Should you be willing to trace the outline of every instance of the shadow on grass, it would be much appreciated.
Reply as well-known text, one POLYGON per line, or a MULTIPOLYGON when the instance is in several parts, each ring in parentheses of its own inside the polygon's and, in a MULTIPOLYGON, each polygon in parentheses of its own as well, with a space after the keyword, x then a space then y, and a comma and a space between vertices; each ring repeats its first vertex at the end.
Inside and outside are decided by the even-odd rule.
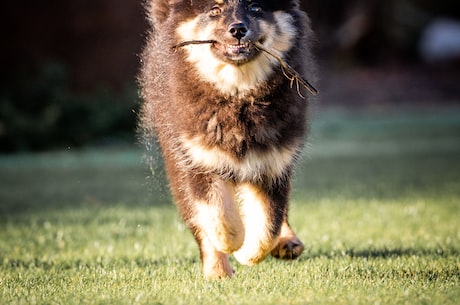
POLYGON ((384 258, 413 257, 428 256, 439 257, 456 256, 460 255, 458 249, 451 248, 445 249, 437 248, 439 249, 423 249, 401 248, 385 248, 381 249, 366 249, 358 250, 350 249, 342 251, 318 252, 304 255, 299 258, 300 261, 305 261, 317 258, 325 257, 330 259, 339 257, 360 258, 374 259, 379 258, 384 258))
POLYGON ((37 258, 31 258, 30 260, 18 259, 0 259, 0 266, 5 269, 32 269, 39 268, 43 270, 60 269, 58 270, 84 269, 103 268, 111 266, 118 266, 135 267, 154 270, 161 266, 174 266, 181 269, 188 268, 193 265, 200 263, 198 258, 190 257, 163 257, 156 259, 148 259, 144 257, 118 257, 114 258, 106 257, 92 257, 87 259, 61 260, 49 260, 37 258))
POLYGON ((328 253, 318 253, 311 255, 305 255, 299 258, 299 261, 306 263, 317 258, 324 258, 331 260, 342 257, 352 261, 345 267, 338 267, 337 272, 337 276, 353 277, 386 279, 403 278, 412 280, 435 281, 441 280, 442 281, 460 280, 460 268, 458 264, 438 263, 441 261, 445 262, 447 260, 458 257, 459 253, 458 249, 424 249, 398 248, 396 249, 372 249, 355 251, 351 249, 342 252, 328 253), (380 262, 374 263, 370 262, 375 259, 384 259, 385 263, 380 262), (432 264, 425 264, 420 262, 425 261, 437 262, 432 264), (362 264, 360 259, 369 260, 369 263, 362 264), (402 263, 396 263, 398 258, 403 258, 402 263), (354 263, 352 262, 356 259, 359 259, 354 263), (390 268, 385 267, 390 265, 390 268))

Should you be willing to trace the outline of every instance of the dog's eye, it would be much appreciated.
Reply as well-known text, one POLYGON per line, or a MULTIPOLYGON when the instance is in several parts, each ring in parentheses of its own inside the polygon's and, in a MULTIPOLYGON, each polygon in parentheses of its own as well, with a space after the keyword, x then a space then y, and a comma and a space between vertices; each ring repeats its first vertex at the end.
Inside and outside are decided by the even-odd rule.
POLYGON ((213 17, 218 16, 222 14, 222 9, 220 7, 216 6, 215 6, 211 9, 210 13, 210 17, 211 16, 213 17))
POLYGON ((251 3, 248 7, 249 11, 253 13, 258 14, 262 12, 262 9, 258 3, 251 3))

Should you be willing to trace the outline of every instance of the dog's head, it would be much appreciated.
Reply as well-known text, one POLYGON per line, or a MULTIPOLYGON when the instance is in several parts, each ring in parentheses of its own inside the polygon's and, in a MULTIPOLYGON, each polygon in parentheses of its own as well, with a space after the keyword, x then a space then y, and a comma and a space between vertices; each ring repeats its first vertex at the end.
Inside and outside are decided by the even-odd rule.
POLYGON ((206 44, 194 44, 186 45, 186 60, 195 66, 201 78, 216 85, 224 93, 234 94, 243 92, 248 89, 253 89, 259 84, 266 81, 269 76, 273 71, 273 67, 278 64, 276 60, 264 54, 255 46, 259 45, 282 58, 293 46, 299 31, 295 24, 294 11, 298 10, 298 0, 292 0, 181 0, 157 0, 153 2, 162 2, 161 10, 157 10, 156 20, 170 20, 169 25, 174 24, 175 28, 173 33, 176 44, 196 41, 206 41, 206 44))

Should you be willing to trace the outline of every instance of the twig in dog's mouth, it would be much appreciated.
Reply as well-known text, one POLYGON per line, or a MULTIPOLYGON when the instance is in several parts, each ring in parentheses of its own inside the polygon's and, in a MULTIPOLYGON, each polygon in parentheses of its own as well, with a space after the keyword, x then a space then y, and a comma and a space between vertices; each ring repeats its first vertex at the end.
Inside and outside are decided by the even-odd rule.
POLYGON ((302 78, 298 72, 296 71, 287 63, 279 56, 273 53, 266 49, 259 43, 254 43, 255 47, 261 51, 262 51, 273 57, 278 61, 280 65, 284 75, 291 81, 291 87, 293 82, 295 81, 298 94, 303 97, 300 92, 299 84, 309 91, 312 95, 316 96, 319 92, 317 89, 306 80, 302 78))
POLYGON ((172 47, 173 50, 177 50, 178 48, 183 47, 188 45, 199 44, 210 44, 218 42, 214 40, 192 40, 190 41, 185 41, 173 46, 172 47))
MULTIPOLYGON (((282 71, 286 78, 288 78, 291 82, 291 86, 295 82, 298 95, 303 97, 300 91, 300 84, 308 91, 315 96, 320 92, 306 80, 302 78, 298 72, 296 71, 278 55, 277 55, 263 47, 260 43, 257 42, 253 44, 255 48, 266 53, 276 59, 279 63, 282 71)), ((190 41, 185 41, 173 46, 172 45, 172 49, 176 50, 181 47, 189 45, 198 44, 212 44, 218 42, 214 40, 192 40, 190 41)))

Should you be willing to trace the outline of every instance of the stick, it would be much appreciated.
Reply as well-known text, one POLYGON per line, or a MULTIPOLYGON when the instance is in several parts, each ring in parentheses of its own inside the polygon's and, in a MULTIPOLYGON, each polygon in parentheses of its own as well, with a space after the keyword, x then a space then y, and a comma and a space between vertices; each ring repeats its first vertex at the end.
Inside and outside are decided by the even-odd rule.
POLYGON ((172 47, 173 50, 175 50, 181 47, 188 46, 186 45, 201 44, 211 44, 217 42, 214 40, 192 40, 190 41, 185 41, 173 46, 172 47))
POLYGON ((299 84, 300 84, 309 91, 312 95, 316 96, 319 92, 317 89, 306 80, 305 80, 287 63, 279 56, 271 52, 264 48, 261 44, 257 43, 254 43, 255 47, 261 51, 263 51, 273 57, 280 63, 283 74, 290 80, 291 80, 291 86, 294 81, 295 81, 298 93, 301 96, 299 89, 299 84))

